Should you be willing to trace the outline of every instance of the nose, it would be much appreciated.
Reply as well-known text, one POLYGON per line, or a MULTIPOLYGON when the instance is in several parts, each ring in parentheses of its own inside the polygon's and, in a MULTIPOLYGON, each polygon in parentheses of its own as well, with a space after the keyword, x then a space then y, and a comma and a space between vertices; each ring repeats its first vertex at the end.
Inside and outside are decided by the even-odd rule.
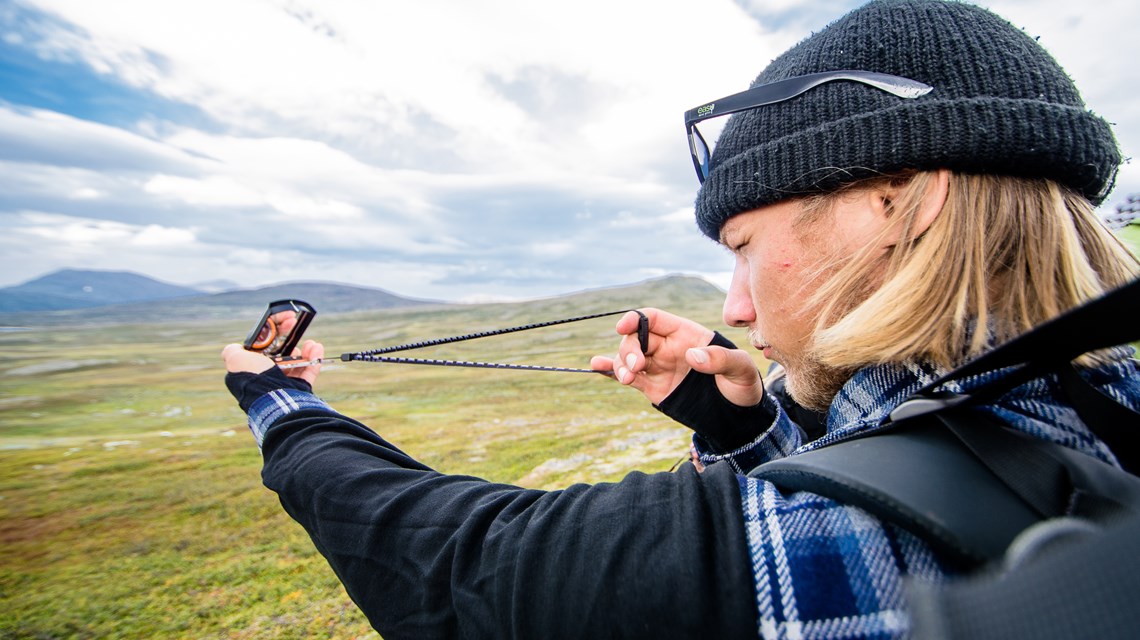
POLYGON ((727 325, 735 327, 747 327, 756 320, 756 312, 748 280, 748 270, 738 262, 734 269, 732 278, 722 310, 723 320, 727 325))

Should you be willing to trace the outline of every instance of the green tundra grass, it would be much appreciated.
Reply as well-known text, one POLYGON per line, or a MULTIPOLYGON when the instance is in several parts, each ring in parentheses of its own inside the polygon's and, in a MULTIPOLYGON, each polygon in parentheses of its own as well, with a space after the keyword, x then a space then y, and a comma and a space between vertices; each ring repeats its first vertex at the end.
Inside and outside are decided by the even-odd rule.
MULTIPOLYGON (((0 332, 6 363, 0 375, 0 638, 348 638, 377 637, 300 528, 280 508, 274 495, 260 484, 260 458, 238 408, 223 386, 219 352, 223 344, 242 340, 256 316, 223 321, 179 318, 163 324, 56 327, 0 332)), ((639 394, 600 375, 440 368, 382 364, 348 363, 325 366, 316 391, 338 410, 358 418, 435 469, 539 488, 558 488, 572 483, 618 480, 630 470, 666 471, 686 454, 689 433, 654 410, 639 394)), ((714 288, 676 283, 529 303, 319 315, 308 333, 336 353, 636 306, 659 306, 719 328, 720 295, 714 288)), ((434 348, 423 356, 585 367, 591 355, 616 351, 613 317, 434 348)), ((739 331, 724 331, 740 345, 747 341, 739 331)))

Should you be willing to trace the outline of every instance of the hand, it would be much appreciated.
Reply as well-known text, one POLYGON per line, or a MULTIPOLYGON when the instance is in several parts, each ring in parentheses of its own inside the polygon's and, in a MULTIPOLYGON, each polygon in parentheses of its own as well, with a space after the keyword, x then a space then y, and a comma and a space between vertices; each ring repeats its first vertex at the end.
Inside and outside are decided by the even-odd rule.
POLYGON ((739 406, 755 406, 763 397, 763 387, 757 366, 745 351, 709 345, 715 332, 693 321, 656 309, 643 309, 649 323, 649 348, 645 354, 641 353, 637 335, 639 316, 633 311, 622 317, 616 325, 617 333, 623 336, 616 359, 598 355, 591 359, 591 368, 598 371, 613 371, 617 381, 640 390, 654 405, 659 404, 674 391, 691 369, 715 376, 717 387, 726 400, 739 406))
MULTIPOLYGON (((257 374, 264 372, 275 366, 274 361, 262 354, 246 350, 239 344, 229 344, 223 349, 221 354, 228 372, 233 373, 247 372, 257 374)), ((282 370, 285 375, 304 380, 312 386, 319 374, 321 364, 282 370)), ((312 340, 307 340, 300 349, 294 351, 294 355, 305 360, 314 360, 322 358, 324 354, 323 344, 312 340)))

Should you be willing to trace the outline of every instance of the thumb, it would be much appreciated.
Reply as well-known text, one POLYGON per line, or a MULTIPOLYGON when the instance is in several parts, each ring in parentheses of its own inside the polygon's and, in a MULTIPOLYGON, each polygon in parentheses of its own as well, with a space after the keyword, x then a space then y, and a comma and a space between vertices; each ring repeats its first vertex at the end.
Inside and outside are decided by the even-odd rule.
POLYGON ((230 344, 224 348, 221 355, 226 365, 227 371, 232 373, 243 372, 260 373, 274 367, 273 361, 264 355, 246 350, 240 344, 230 344))
POLYGON ((737 349, 729 349, 717 346, 708 346, 699 348, 691 348, 686 353, 686 362, 696 371, 715 376, 718 389, 727 400, 739 406, 754 406, 763 399, 763 385, 757 366, 747 352, 737 349))

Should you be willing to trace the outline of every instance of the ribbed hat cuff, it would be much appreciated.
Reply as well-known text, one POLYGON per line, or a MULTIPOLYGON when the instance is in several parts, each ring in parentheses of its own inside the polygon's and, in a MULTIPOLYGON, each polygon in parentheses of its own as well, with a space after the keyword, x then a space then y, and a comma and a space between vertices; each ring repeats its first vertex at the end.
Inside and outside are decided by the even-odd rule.
POLYGON ((724 221, 735 215, 789 198, 827 192, 857 180, 906 169, 929 170, 945 168, 960 172, 1050 178, 1074 189, 1098 205, 1111 189, 1114 172, 1121 158, 1108 123, 1084 109, 1037 101, 985 97, 954 100, 924 100, 874 112, 854 115, 801 131, 751 148, 717 165, 699 191, 696 203, 697 224, 703 233, 716 241, 724 221))

